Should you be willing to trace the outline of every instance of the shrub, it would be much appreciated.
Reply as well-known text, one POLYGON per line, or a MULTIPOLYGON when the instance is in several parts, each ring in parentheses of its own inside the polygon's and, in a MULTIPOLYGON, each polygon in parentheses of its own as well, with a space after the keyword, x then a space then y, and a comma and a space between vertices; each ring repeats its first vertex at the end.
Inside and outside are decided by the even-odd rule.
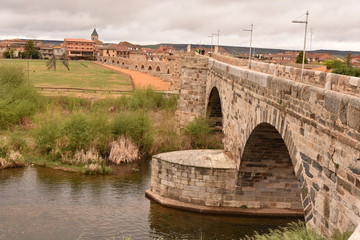
POLYGON ((189 139, 192 148, 198 149, 199 148, 211 148, 209 149, 218 148, 222 148, 222 145, 220 141, 216 139, 216 134, 214 134, 209 122, 208 119, 204 118, 196 118, 196 119, 188 124, 184 129, 184 133, 189 139))
POLYGON ((116 138, 120 136, 124 136, 131 139, 135 144, 139 147, 140 151, 147 152, 149 151, 153 141, 151 130, 151 125, 149 117, 144 111, 139 111, 135 112, 122 112, 116 115, 112 123, 112 132, 115 137, 116 138))
POLYGON ((15 131, 11 133, 9 137, 9 146, 10 146, 12 150, 22 152, 27 148, 27 143, 24 135, 19 133, 20 132, 15 131))
POLYGON ((80 113, 73 114, 65 121, 64 126, 61 130, 60 146, 61 150, 74 154, 78 150, 87 149, 92 139, 91 130, 89 122, 85 115, 80 113))
POLYGON ((31 116, 40 109, 42 108, 43 104, 43 99, 36 91, 31 85, 25 83, 25 80, 22 69, 14 66, 0 66, 0 129, 6 129, 12 126, 12 125, 20 123, 25 117, 31 116))
POLYGON ((35 128, 34 135, 35 140, 38 149, 41 154, 47 154, 54 153, 57 141, 60 135, 60 133, 62 121, 63 120, 58 117, 49 117, 47 120, 40 124, 40 125, 36 130, 35 128))

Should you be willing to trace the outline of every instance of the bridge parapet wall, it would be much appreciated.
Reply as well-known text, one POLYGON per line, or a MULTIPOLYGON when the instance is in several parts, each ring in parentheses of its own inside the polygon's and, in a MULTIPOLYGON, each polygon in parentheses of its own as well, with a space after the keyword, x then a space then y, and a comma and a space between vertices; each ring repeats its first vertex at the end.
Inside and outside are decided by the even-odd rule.
MULTIPOLYGON (((251 69, 261 72, 299 82, 301 82, 329 90, 340 92, 347 93, 355 95, 360 94, 360 78, 342 75, 331 73, 319 72, 321 71, 304 70, 303 80, 301 80, 301 69, 299 68, 288 66, 276 64, 267 63, 256 61, 251 61, 251 69)), ((213 58, 219 61, 229 64, 237 66, 241 66, 246 67, 248 64, 248 60, 244 59, 240 59, 228 56, 217 54, 213 54, 213 58)))

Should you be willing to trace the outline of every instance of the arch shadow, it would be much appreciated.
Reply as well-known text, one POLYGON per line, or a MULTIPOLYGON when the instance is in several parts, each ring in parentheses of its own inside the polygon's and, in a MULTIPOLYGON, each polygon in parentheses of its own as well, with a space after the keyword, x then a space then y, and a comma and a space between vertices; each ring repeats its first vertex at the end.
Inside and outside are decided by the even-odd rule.
POLYGON ((287 128, 283 131, 287 137, 283 138, 279 131, 272 125, 266 122, 261 122, 253 128, 247 139, 240 158, 240 164, 238 174, 238 191, 240 195, 249 196, 255 196, 258 208, 283 208, 295 210, 304 210, 303 200, 308 197, 307 194, 301 195, 305 191, 300 190, 304 187, 302 173, 295 174, 296 159, 296 154, 292 154, 289 150, 289 146, 295 147, 291 139, 291 134, 287 128))

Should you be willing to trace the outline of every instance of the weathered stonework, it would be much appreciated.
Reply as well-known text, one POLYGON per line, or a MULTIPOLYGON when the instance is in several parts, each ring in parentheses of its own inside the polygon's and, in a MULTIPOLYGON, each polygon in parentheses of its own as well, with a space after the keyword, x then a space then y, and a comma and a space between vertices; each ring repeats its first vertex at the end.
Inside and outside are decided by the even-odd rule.
POLYGON ((233 161, 220 150, 191 150, 184 151, 165 153, 153 156, 152 163, 151 191, 167 198, 178 200, 183 202, 209 206, 222 206, 224 194, 229 194, 233 192, 236 179, 237 171, 236 166, 233 161))
MULTIPOLYGON (((210 94, 216 88, 221 102, 222 122, 225 150, 231 153, 239 172, 239 179, 234 187, 235 195, 225 197, 228 202, 224 201, 222 206, 233 206, 243 204, 247 198, 249 207, 258 208, 276 207, 281 208, 291 207, 303 209, 305 219, 308 225, 313 227, 327 236, 338 230, 343 231, 353 231, 360 221, 360 134, 359 130, 360 122, 360 98, 355 89, 348 91, 348 87, 338 88, 336 84, 347 84, 344 76, 325 75, 315 72, 308 73, 303 83, 298 81, 299 70, 290 68, 270 65, 262 66, 258 65, 253 66, 257 71, 231 65, 210 59, 207 72, 205 106, 211 105, 210 94), (268 149, 267 154, 274 154, 275 161, 287 169, 289 176, 293 174, 291 179, 287 179, 285 184, 275 175, 274 170, 281 171, 276 164, 269 165, 272 160, 263 165, 267 158, 247 160, 246 156, 249 149, 248 142, 254 140, 252 134, 262 124, 267 124, 280 135, 286 147, 283 151, 287 152, 293 169, 281 162, 281 153, 277 154, 268 149), (293 195, 288 199, 280 196, 273 198, 277 188, 281 191, 289 191, 293 195), (242 181, 240 177, 249 174, 253 182, 242 181), (326 85, 326 81, 331 81, 332 85, 329 89, 326 85), (268 192, 269 196, 261 196, 261 192, 268 192), (269 179, 270 175, 275 176, 275 180, 269 179), (246 188, 246 184, 254 184, 246 188), (257 164, 250 163, 257 160, 257 164), (298 185, 299 192, 295 191, 298 185), (269 189, 274 189, 273 194, 269 189), (267 71, 272 74, 263 73, 267 71)), ((193 108, 192 103, 197 104, 201 102, 184 101, 182 107, 183 118, 196 115, 194 111, 186 111, 193 108)), ((194 96, 182 96, 193 92, 181 92, 179 101, 196 97, 204 86, 203 79, 194 96)), ((182 85, 191 85, 191 76, 182 79, 182 85)), ((183 73, 195 74, 192 69, 184 67, 183 73)), ((197 105, 198 115, 207 111, 197 105)))

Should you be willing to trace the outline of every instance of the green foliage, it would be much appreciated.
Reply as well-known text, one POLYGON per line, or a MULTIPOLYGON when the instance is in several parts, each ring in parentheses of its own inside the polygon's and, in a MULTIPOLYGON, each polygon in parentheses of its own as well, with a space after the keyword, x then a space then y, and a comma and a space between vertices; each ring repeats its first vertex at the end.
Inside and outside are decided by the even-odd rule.
POLYGON ((13 131, 9 136, 9 146, 11 149, 15 151, 22 152, 27 149, 27 144, 26 139, 23 133, 22 133, 18 131, 13 131))
POLYGON ((59 105, 65 110, 70 112, 74 112, 82 110, 86 110, 90 109, 91 105, 91 102, 85 99, 80 98, 76 97, 66 96, 62 96, 59 98, 54 99, 55 103, 59 105))
POLYGON ((84 174, 87 175, 104 175, 112 173, 112 171, 111 167, 109 167, 103 164, 88 164, 90 165, 86 165, 84 170, 83 171, 84 174))
POLYGON ((196 118, 195 120, 191 122, 186 126, 185 125, 184 131, 185 135, 189 137, 191 143, 191 147, 195 149, 210 148, 208 149, 218 148, 222 148, 222 144, 217 141, 213 138, 212 139, 213 131, 210 124, 208 119, 204 118, 196 118))
POLYGON ((26 117, 32 116, 37 111, 42 108, 43 104, 43 99, 36 91, 32 86, 26 84, 22 69, 18 67, 14 66, 5 66, 0 65, 0 129, 6 129, 10 127, 15 124, 21 123, 22 120, 26 117))
MULTIPOLYGON (((297 56, 296 63, 302 63, 303 62, 303 58, 304 52, 302 51, 300 51, 297 56)), ((307 64, 308 64, 308 60, 305 55, 305 58, 304 63, 307 64)))
POLYGON ((40 58, 40 54, 38 50, 35 48, 34 43, 32 40, 28 40, 25 45, 25 50, 23 54, 24 57, 27 58, 34 59, 38 59, 40 58))
POLYGON ((153 138, 151 128, 151 124, 150 119, 147 113, 143 111, 137 111, 135 112, 122 112, 116 115, 113 120, 112 125, 112 132, 116 139, 122 135, 129 138, 138 146, 140 150, 145 152, 149 151, 151 146, 153 142, 153 138))
POLYGON ((85 115, 80 113, 76 113, 72 115, 64 122, 64 126, 61 130, 61 136, 62 150, 75 154, 76 150, 88 149, 87 148, 92 139, 92 131, 90 127, 89 121, 85 115))
MULTIPOLYGON (((11 48, 10 49, 4 52, 3 55, 4 58, 14 58, 15 56, 14 55, 15 49, 11 48)), ((19 54, 20 56, 20 53, 19 54)))
POLYGON ((165 97, 163 93, 156 92, 151 89, 141 90, 140 88, 139 90, 135 90, 133 94, 129 96, 123 96, 119 98, 119 104, 123 110, 140 110, 138 109, 147 110, 156 110, 161 109, 172 110, 176 110, 177 98, 173 96, 171 97, 165 97))
POLYGON ((327 66, 327 69, 332 69, 333 71, 331 72, 338 74, 346 75, 351 76, 360 77, 360 68, 356 68, 352 66, 350 61, 351 59, 351 55, 345 59, 345 62, 338 59, 332 60, 328 60, 323 63, 323 64, 327 66), (350 60, 349 58, 350 56, 350 60))
POLYGON ((328 239, 335 240, 344 240, 348 239, 351 234, 349 233, 341 233, 343 234, 338 233, 333 236, 330 238, 326 238, 318 234, 312 230, 311 229, 307 229, 304 223, 303 222, 299 222, 297 223, 292 223, 285 227, 279 229, 273 230, 269 230, 271 231, 267 234, 260 234, 256 233, 253 237, 246 236, 243 240, 324 240, 328 239))
POLYGON ((41 154, 50 154, 50 153, 55 151, 56 143, 57 140, 60 135, 61 127, 61 120, 59 117, 49 116, 46 121, 42 122, 39 127, 35 129, 34 134, 34 136, 37 146, 38 149, 41 154))

